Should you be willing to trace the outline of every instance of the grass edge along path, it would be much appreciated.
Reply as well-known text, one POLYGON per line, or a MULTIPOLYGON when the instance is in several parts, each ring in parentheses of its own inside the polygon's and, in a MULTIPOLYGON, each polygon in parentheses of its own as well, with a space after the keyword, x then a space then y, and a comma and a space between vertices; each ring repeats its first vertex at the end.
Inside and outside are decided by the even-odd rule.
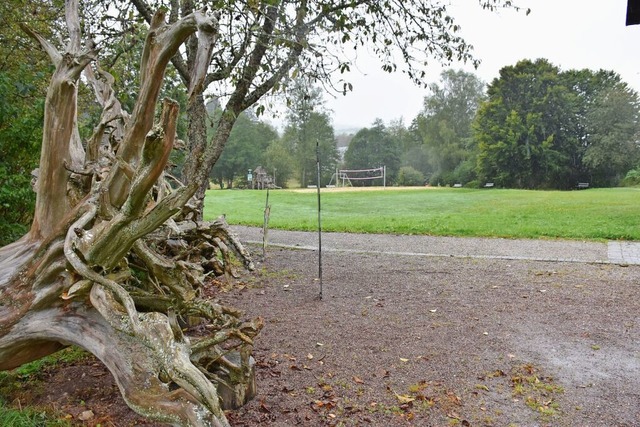
MULTIPOLYGON (((323 231, 468 237, 480 237, 569 239, 602 241, 607 240, 640 240, 640 188, 626 188, 591 189, 578 191, 558 191, 483 189, 423 188, 379 188, 366 191, 355 189, 322 189, 322 211, 323 231)), ((210 190, 205 200, 205 219, 213 219, 224 213, 228 222, 233 225, 262 226, 266 190, 210 190)), ((275 229, 313 231, 317 229, 317 202, 315 190, 270 190, 271 212, 269 226, 275 229)))

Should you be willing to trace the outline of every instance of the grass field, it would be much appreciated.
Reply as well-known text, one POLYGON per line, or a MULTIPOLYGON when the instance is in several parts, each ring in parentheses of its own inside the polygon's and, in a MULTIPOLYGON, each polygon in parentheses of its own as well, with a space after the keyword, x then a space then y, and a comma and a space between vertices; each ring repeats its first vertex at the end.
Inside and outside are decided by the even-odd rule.
MULTIPOLYGON (((558 238, 592 240, 640 240, 640 188, 593 189, 578 191, 541 191, 484 189, 480 190, 468 189, 389 188, 364 190, 322 189, 322 230, 364 233, 422 234, 428 235, 505 237, 512 238, 558 238)), ((224 213, 230 224, 262 226, 267 191, 249 190, 210 190, 205 201, 205 219, 212 219, 224 213)), ((297 230, 317 230, 317 194, 315 190, 271 190, 269 202, 271 206, 270 228, 297 230)))

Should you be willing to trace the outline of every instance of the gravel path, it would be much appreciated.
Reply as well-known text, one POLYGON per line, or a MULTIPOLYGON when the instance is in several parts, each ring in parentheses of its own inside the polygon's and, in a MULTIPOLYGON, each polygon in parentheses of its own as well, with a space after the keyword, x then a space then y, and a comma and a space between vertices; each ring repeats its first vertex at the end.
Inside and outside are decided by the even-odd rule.
MULTIPOLYGON (((318 300, 317 259, 317 233, 270 231, 266 261, 256 256, 257 270, 240 290, 224 295, 227 304, 264 317, 265 326, 254 348, 258 367, 259 396, 233 416, 232 426, 313 426, 438 427, 451 425, 545 427, 640 427, 640 299, 640 268, 637 261, 638 243, 461 238, 323 233, 324 293, 318 300)), ((259 228, 232 227, 258 256, 263 236, 259 228)))
MULTIPOLYGON (((640 264, 640 242, 610 242, 606 243, 565 240, 538 240, 487 238, 466 238, 399 235, 333 233, 322 233, 322 251, 332 252, 379 253, 413 256, 480 258, 589 263, 640 264)), ((316 250, 318 243, 318 235, 314 232, 268 230, 268 246, 316 250)), ((242 241, 250 243, 262 243, 262 229, 254 227, 232 226, 242 241)))

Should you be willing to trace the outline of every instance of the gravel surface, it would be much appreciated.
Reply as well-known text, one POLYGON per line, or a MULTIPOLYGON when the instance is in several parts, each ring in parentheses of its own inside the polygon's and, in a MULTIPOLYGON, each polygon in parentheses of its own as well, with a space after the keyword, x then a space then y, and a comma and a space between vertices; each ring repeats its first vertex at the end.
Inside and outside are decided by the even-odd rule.
MULTIPOLYGON (((256 272, 244 273, 231 292, 218 292, 221 302, 243 309, 247 318, 264 317, 265 327, 254 343, 258 395, 244 407, 227 415, 233 427, 345 426, 414 427, 484 426, 507 427, 640 427, 640 266, 629 261, 629 254, 637 253, 637 243, 622 242, 594 243, 567 241, 447 238, 416 236, 362 235, 323 233, 323 298, 319 300, 317 234, 270 230, 266 260, 261 258, 261 231, 255 228, 233 227, 255 255, 256 272)), ((82 426, 160 426, 142 419, 127 408, 105 366, 92 359, 43 372, 44 383, 3 399, 20 404, 37 404, 54 407, 82 426), (91 419, 82 417, 91 410, 91 419)))
MULTIPOLYGON (((266 327, 256 342, 259 394, 253 402, 230 416, 234 426, 352 425, 399 426, 640 426, 640 285, 640 267, 610 260, 608 243, 490 239, 467 239, 413 236, 357 235, 337 233, 323 233, 324 298, 318 301, 317 251, 292 249, 316 248, 316 234, 270 230, 267 259, 258 263, 258 273, 242 291, 224 297, 250 314, 265 316, 266 327)), ((262 242, 260 229, 234 227, 244 242, 262 242)), ((262 247, 252 244, 253 253, 259 253, 262 247)))

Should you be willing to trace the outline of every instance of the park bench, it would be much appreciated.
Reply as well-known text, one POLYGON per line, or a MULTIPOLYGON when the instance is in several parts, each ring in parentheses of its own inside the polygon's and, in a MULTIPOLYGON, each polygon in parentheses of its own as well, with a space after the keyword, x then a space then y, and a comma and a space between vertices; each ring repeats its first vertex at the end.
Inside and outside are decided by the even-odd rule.
POLYGON ((589 188, 589 183, 587 183, 581 182, 583 183, 578 183, 577 185, 577 189, 585 189, 589 188))
POLYGON ((494 183, 493 182, 489 182, 485 184, 484 187, 485 188, 490 188, 494 187, 494 183))
POLYGON ((458 183, 457 183, 452 186, 455 188, 461 188, 462 186, 462 184, 458 183))

